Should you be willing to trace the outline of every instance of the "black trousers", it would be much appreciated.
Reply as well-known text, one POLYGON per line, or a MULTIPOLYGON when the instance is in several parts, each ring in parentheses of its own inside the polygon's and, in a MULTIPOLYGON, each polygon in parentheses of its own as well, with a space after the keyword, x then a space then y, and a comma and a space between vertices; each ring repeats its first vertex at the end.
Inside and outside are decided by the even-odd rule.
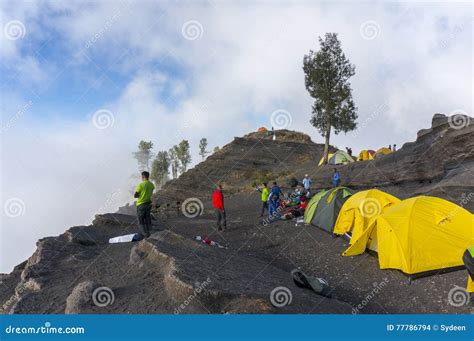
POLYGON ((264 202, 263 200, 262 203, 261 216, 263 216, 266 210, 268 213, 268 202, 266 201, 264 202))
POLYGON ((225 211, 224 211, 217 209, 216 208, 217 226, 218 230, 225 230, 226 228, 226 215, 225 211))
POLYGON ((472 280, 474 280, 474 259, 471 255, 469 251, 470 250, 466 250, 463 256, 463 261, 468 273, 472 280))
POLYGON ((148 237, 150 236, 150 232, 152 228, 152 224, 151 213, 152 204, 150 203, 146 203, 138 206, 137 207, 137 214, 140 232, 143 236, 148 237))

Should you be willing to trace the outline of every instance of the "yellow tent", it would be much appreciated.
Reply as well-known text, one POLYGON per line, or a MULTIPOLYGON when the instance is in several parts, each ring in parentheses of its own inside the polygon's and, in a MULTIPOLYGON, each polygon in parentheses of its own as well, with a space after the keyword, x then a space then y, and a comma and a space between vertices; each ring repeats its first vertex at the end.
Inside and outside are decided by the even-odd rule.
MULTIPOLYGON (((390 207, 401 202, 398 198, 377 189, 371 189, 369 190, 361 191, 353 195, 346 201, 342 207, 335 225, 334 233, 342 235, 348 232, 352 232, 350 245, 352 244, 360 238, 370 225, 374 222, 376 218, 390 207)), ((373 250, 377 251, 376 234, 376 229, 372 229, 372 233, 369 237, 370 241, 368 247, 373 250)))
POLYGON ((373 158, 374 153, 373 151, 369 152, 368 150, 362 150, 359 154, 357 158, 357 162, 358 161, 372 160, 373 158))
MULTIPOLYGON (((322 165, 324 160, 324 155, 320 160, 319 164, 317 165, 320 166, 322 165)), ((328 161, 334 154, 332 153, 328 153, 328 161)))
POLYGON ((378 217, 348 249, 343 255, 349 256, 363 253, 374 229, 376 229, 379 264, 381 269, 391 268, 399 269, 408 274, 413 274, 428 271, 454 267, 462 265, 462 255, 469 246, 474 244, 474 216, 462 207, 440 198, 425 196, 420 196, 405 200, 391 207, 378 217))
POLYGON ((390 149, 386 147, 381 147, 383 148, 378 149, 374 155, 373 157, 375 158, 382 155, 386 155, 394 152, 390 149))

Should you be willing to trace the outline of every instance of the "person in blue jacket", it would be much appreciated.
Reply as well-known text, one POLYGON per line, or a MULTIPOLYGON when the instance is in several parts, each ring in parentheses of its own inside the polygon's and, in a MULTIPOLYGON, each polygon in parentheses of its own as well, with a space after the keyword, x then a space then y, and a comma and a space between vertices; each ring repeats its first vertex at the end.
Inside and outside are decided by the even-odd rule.
POLYGON ((332 177, 332 181, 333 187, 338 187, 340 183, 340 175, 336 168, 334 168, 334 172, 332 177))
POLYGON ((269 203, 269 208, 268 212, 270 218, 275 215, 280 204, 280 200, 281 190, 279 186, 278 186, 276 182, 273 182, 273 185, 268 199, 269 203))

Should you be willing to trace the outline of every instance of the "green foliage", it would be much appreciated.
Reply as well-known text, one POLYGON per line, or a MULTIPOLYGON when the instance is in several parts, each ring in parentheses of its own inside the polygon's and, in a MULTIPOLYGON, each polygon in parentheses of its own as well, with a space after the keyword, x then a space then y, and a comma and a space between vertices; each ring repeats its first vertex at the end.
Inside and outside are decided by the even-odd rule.
POLYGON ((209 155, 209 152, 205 149, 207 149, 208 143, 206 138, 202 138, 199 143, 199 155, 202 157, 203 161, 208 153, 209 155))
POLYGON ((219 152, 220 150, 221 149, 217 146, 216 146, 213 151, 215 153, 219 152))
POLYGON ((186 140, 182 140, 179 144, 176 149, 176 155, 178 159, 180 164, 179 169, 181 173, 183 173, 187 170, 187 166, 189 165, 191 161, 190 148, 189 142, 186 140))
POLYGON ((167 151, 160 151, 155 158, 152 163, 150 178, 154 181, 157 186, 160 187, 168 180, 169 169, 170 165, 170 158, 167 151))
POLYGON ((149 165, 150 161, 153 156, 152 149, 154 144, 150 141, 146 141, 142 140, 141 142, 140 140, 138 147, 138 151, 133 153, 134 158, 138 161, 139 170, 142 171, 146 170, 147 172, 149 169, 149 165))
POLYGON ((170 161, 171 170, 173 179, 176 179, 178 175, 178 172, 180 164, 177 154, 177 152, 178 146, 174 145, 168 152, 168 154, 170 161))
POLYGON ((324 40, 319 36, 320 50, 316 52, 311 50, 309 54, 304 56, 303 63, 303 68, 305 75, 305 86, 311 96, 315 99, 312 109, 312 116, 310 122, 326 139, 325 144, 325 160, 327 161, 328 150, 331 127, 334 128, 335 135, 341 132, 347 132, 353 130, 357 127, 357 109, 353 102, 351 85, 348 79, 355 74, 355 66, 351 64, 342 51, 341 44, 337 37, 337 33, 326 33, 324 40))

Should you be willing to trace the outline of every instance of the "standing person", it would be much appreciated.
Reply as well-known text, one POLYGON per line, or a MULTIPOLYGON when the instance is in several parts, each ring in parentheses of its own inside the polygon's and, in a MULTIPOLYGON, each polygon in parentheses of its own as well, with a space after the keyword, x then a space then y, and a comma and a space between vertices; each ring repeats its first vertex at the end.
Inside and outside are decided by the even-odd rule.
POLYGON ((261 192, 261 198, 262 204, 261 213, 260 217, 263 217, 265 210, 268 212, 268 205, 269 189, 266 182, 263 182, 261 188, 256 187, 258 191, 261 192))
POLYGON ((398 145, 394 144, 393 147, 393 152, 397 151, 396 150, 396 146, 398 145))
POLYGON ((151 213, 152 203, 152 195, 155 187, 154 187, 153 183, 149 181, 150 172, 144 171, 141 174, 142 182, 137 186, 134 194, 134 198, 136 198, 137 214, 139 225, 140 233, 144 238, 148 238, 150 235, 150 231, 152 227, 151 213))
POLYGON ((333 176, 332 177, 332 181, 333 187, 338 187, 340 183, 340 175, 336 168, 334 168, 333 176))
POLYGON ((216 211, 217 221, 217 229, 220 231, 225 231, 227 227, 226 226, 226 214, 224 204, 224 196, 222 190, 222 185, 219 184, 214 192, 213 197, 213 204, 216 211))
POLYGON ((392 150, 392 148, 390 144, 388 147, 389 150, 392 150))
POLYGON ((277 182, 273 182, 273 185, 269 195, 269 200, 268 198, 269 206, 269 216, 271 219, 273 215, 275 215, 280 204, 281 189, 280 188, 277 184, 277 182))
POLYGON ((302 182, 307 196, 310 192, 312 183, 312 180, 310 179, 308 174, 305 174, 304 179, 303 178, 302 182))

